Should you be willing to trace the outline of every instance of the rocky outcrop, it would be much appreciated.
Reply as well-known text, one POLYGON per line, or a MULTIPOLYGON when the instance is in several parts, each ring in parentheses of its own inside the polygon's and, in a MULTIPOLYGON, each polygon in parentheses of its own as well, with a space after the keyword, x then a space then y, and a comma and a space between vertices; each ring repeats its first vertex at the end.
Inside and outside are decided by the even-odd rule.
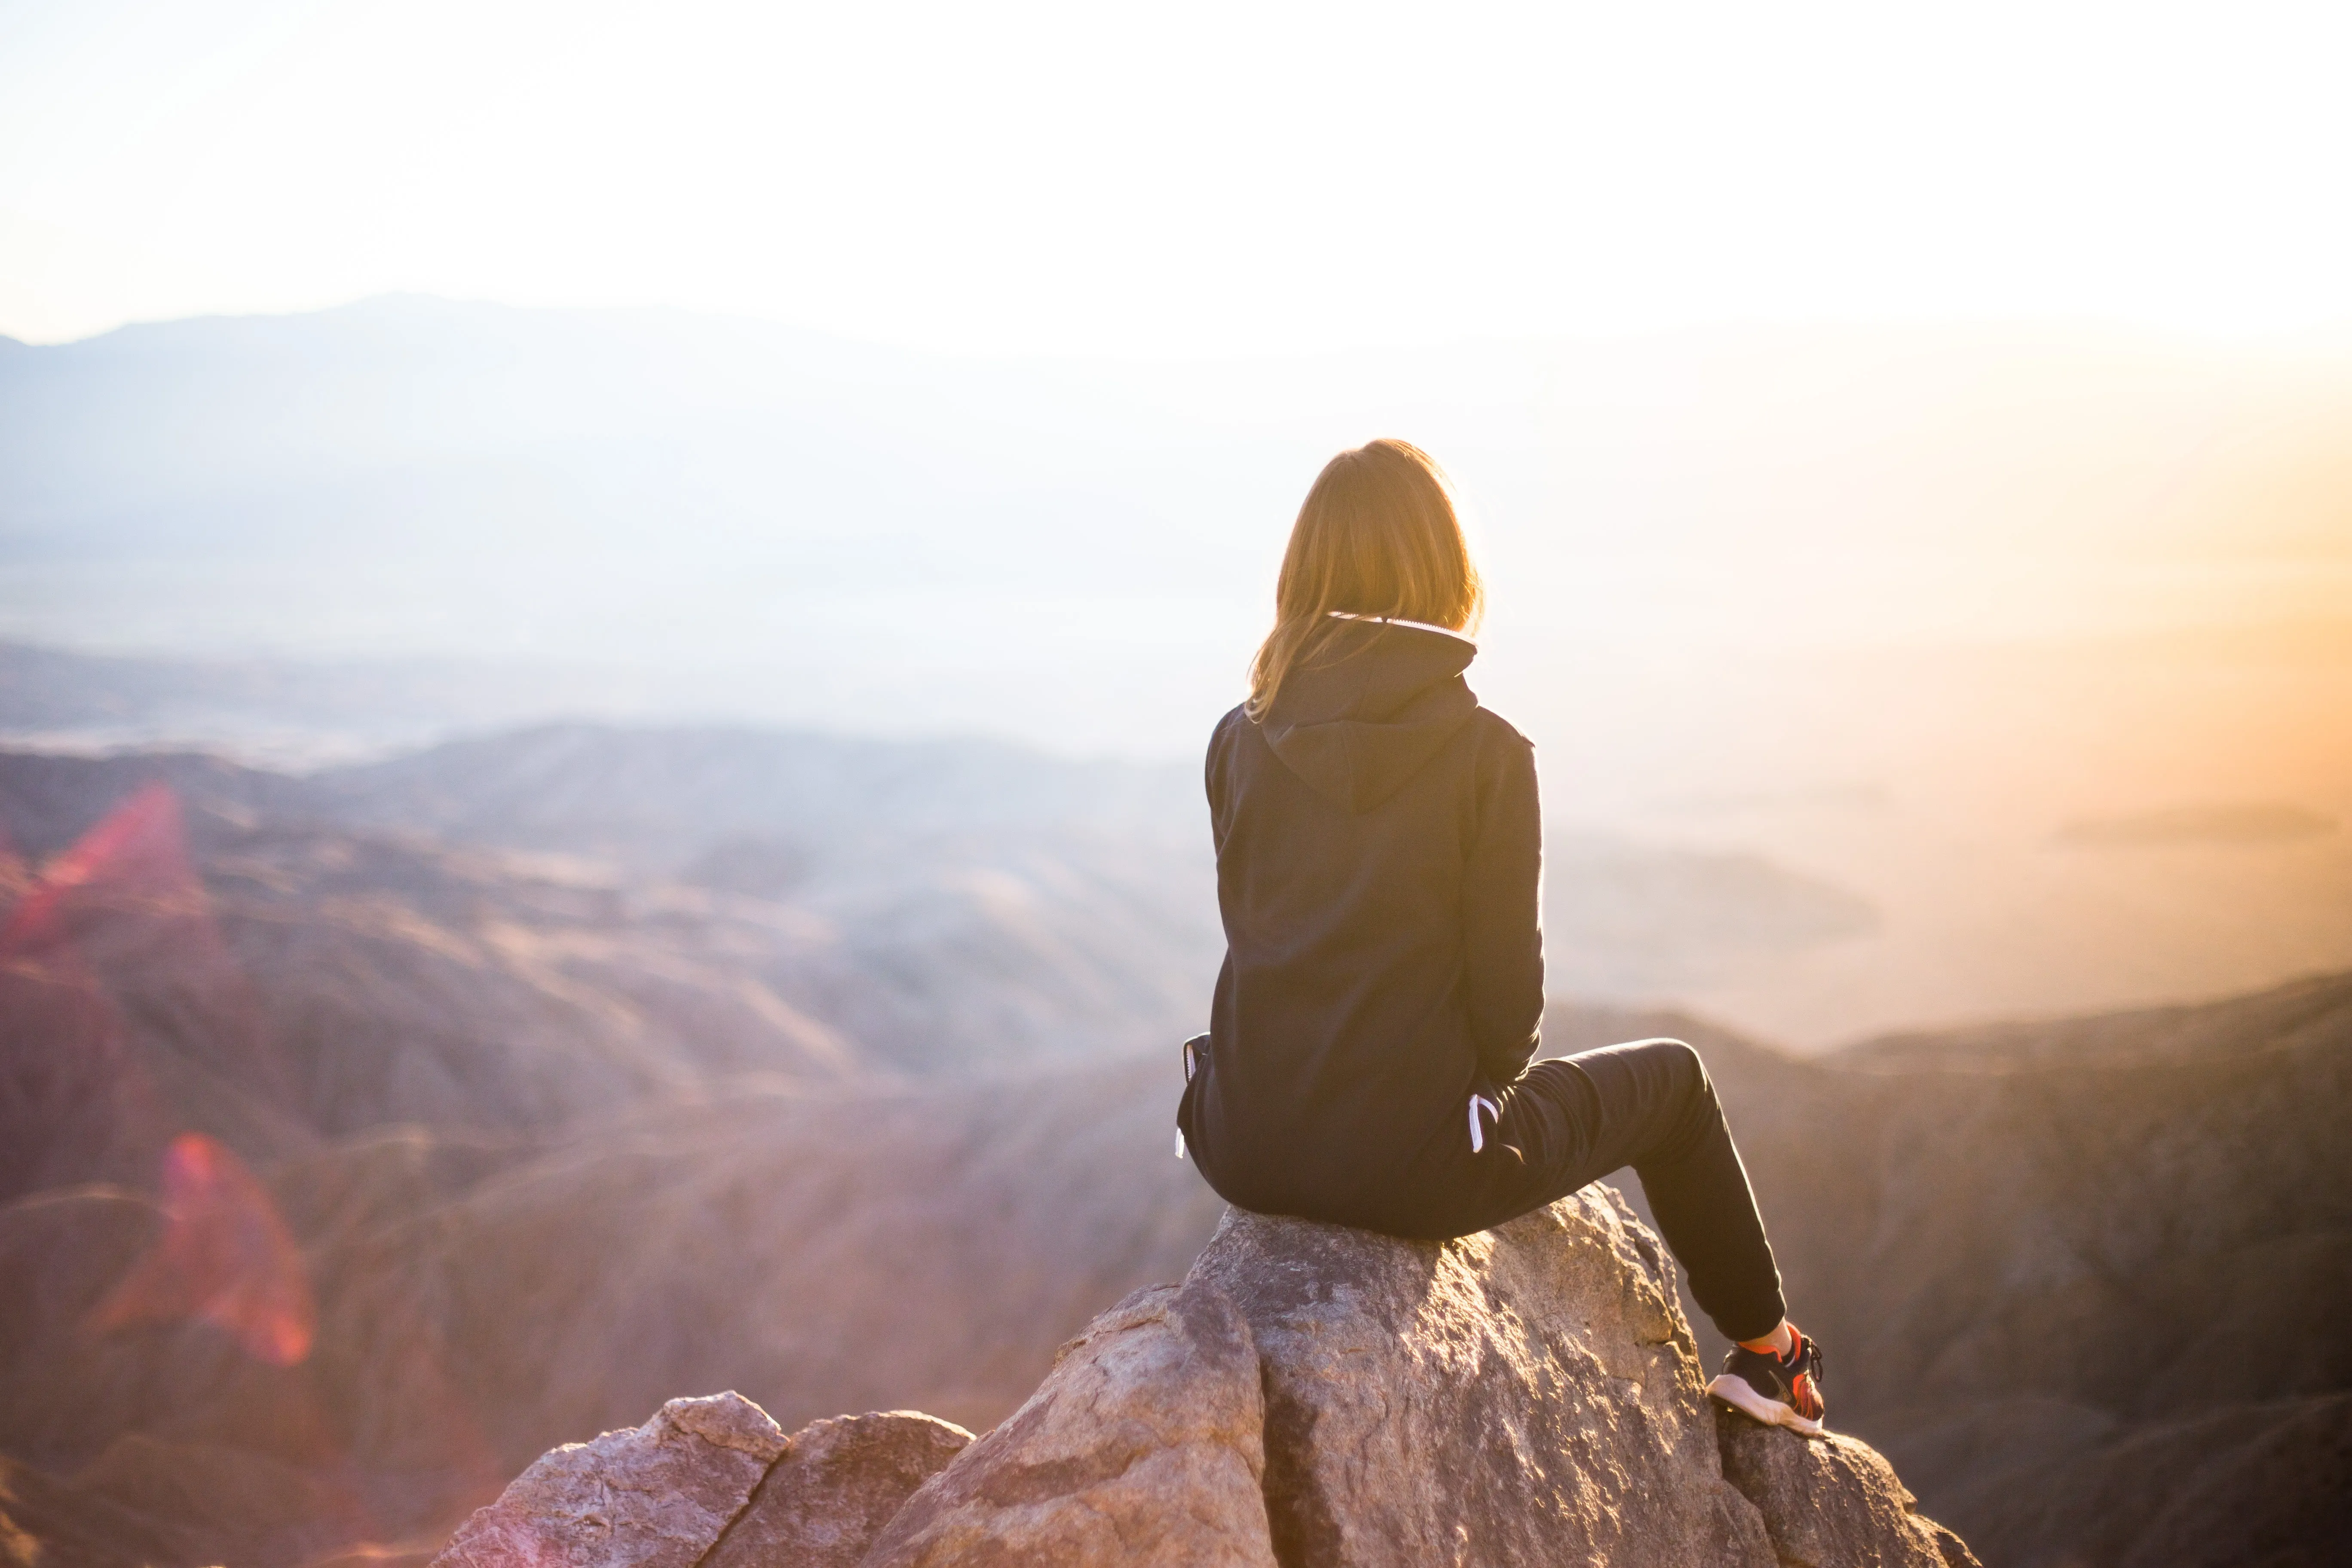
POLYGON ((436 1561, 436 1568, 745 1568, 788 1563, 795 1568, 848 1568, 863 1560, 873 1537, 922 1482, 946 1466, 971 1440, 970 1432, 916 1412, 877 1413, 818 1422, 787 1437, 759 1405, 731 1393, 672 1400, 643 1426, 549 1451, 463 1526, 436 1561))
POLYGON ((641 1427, 607 1433, 587 1444, 564 1446, 544 1455, 459 1531, 437 1562, 448 1568, 500 1568, 509 1564, 563 1563, 575 1568, 693 1568, 741 1511, 786 1447, 785 1435, 760 1407, 732 1392, 706 1397, 673 1399, 641 1427))
POLYGON ((888 1426, 928 1418, 879 1415, 823 1423, 775 1446, 774 1468, 747 1481, 743 1462, 678 1440, 686 1411, 732 1434, 756 1431, 755 1409, 736 1398, 675 1402, 645 1428, 548 1455, 461 1532, 442 1562, 451 1568, 544 1563, 803 1563, 926 1568, 960 1564, 1206 1564, 1220 1568, 1415 1568, 1430 1563, 1516 1568, 1570 1562, 1623 1568, 1707 1563, 1767 1568, 1974 1568, 1959 1539, 1922 1517, 1884 1458, 1850 1437, 1811 1441, 1718 1411, 1707 1399, 1694 1342, 1676 1306, 1673 1263, 1614 1191, 1596 1186, 1488 1233, 1443 1244, 1414 1243, 1302 1221, 1230 1212, 1184 1283, 1137 1291, 1066 1346, 1042 1387, 1007 1422, 968 1446, 888 1426), (688 1486, 658 1528, 621 1529, 663 1504, 638 1488, 688 1486))
POLYGON ((1916 1512, 1913 1498, 1885 1458, 1862 1442, 1834 1434, 1820 1441, 1791 1440, 1790 1434, 1763 1426, 1728 1409, 1717 1410, 1720 1452, 1726 1478, 1759 1509, 1781 1568, 1829 1568, 1834 1564, 1868 1564, 1896 1568, 1979 1568, 1976 1558, 1954 1532, 1916 1512))

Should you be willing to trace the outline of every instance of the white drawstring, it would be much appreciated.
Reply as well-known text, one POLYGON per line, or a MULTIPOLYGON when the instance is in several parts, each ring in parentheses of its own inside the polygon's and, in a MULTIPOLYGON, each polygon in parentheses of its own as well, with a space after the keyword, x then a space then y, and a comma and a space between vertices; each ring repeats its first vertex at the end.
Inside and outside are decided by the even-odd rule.
POLYGON ((1499 1123, 1499 1105, 1482 1094, 1473 1093, 1468 1103, 1468 1123, 1471 1146, 1474 1154, 1483 1152, 1484 1131, 1479 1114, 1482 1108, 1499 1123))
MULTIPOLYGON (((1196 1055, 1192 1039, 1182 1042, 1181 1056, 1185 1079, 1188 1084, 1192 1080, 1196 1068, 1196 1055)), ((1185 1159, 1187 1152, 1184 1133, 1180 1121, 1175 1133, 1174 1147, 1174 1157, 1180 1160, 1185 1159)))

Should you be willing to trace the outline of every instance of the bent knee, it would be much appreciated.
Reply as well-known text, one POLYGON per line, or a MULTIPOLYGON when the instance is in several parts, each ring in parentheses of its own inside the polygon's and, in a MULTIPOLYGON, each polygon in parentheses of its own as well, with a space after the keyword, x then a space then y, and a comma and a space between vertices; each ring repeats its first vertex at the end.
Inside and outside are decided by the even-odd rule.
POLYGON ((1704 1059, 1696 1048, 1680 1039, 1661 1039, 1645 1044, 1642 1049, 1667 1077, 1678 1092, 1714 1100, 1715 1089, 1704 1059))

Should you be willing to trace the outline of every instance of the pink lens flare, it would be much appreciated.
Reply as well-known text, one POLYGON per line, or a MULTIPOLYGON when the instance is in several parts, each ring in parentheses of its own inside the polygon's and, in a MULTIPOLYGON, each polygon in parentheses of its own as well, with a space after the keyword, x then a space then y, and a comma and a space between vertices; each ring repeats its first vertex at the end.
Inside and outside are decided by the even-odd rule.
POLYGON ((188 860, 181 805, 173 789, 159 781, 147 784, 112 808, 75 842, 47 863, 0 928, 0 953, 37 956, 69 940, 68 906, 82 889, 132 897, 149 907, 149 912, 186 915, 202 913, 202 886, 188 860))
POLYGON ((93 1310, 89 1326, 101 1332, 135 1324, 192 1319, 211 1322, 233 1334, 248 1355, 269 1365, 292 1366, 308 1357, 317 1331, 317 1309, 300 1254, 265 1186, 226 1146, 202 1133, 189 1132, 173 1139, 162 1156, 162 1182, 166 1226, 151 1249, 93 1310))

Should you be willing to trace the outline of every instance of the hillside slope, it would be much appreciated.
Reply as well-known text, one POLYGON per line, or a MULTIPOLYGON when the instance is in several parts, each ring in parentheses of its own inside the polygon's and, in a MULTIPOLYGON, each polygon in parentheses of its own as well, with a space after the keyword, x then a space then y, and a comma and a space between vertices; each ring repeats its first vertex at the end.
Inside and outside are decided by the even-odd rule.
POLYGON ((2352 1489, 2352 1359, 2334 1307, 2352 1297, 2352 1158, 2340 1131, 2352 1095, 2352 976, 2333 976, 2221 1003, 1869 1042, 1819 1062, 1795 1062, 1673 1016, 1580 1015, 1552 1037, 1680 1033, 1703 1045, 1731 1115, 1801 1321, 1832 1347, 1835 1419, 1883 1447, 1923 1500, 1994 1564, 2241 1561, 2320 1562, 2330 1500, 2352 1489))

